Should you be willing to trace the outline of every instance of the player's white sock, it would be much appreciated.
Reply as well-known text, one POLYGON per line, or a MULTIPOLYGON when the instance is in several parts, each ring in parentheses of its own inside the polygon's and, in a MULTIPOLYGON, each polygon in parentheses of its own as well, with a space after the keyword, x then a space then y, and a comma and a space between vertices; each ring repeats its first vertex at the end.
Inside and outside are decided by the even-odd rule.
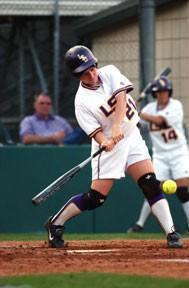
POLYGON ((139 218, 136 223, 137 224, 142 227, 144 227, 144 225, 151 212, 151 208, 149 204, 145 199, 142 207, 141 210, 139 217, 139 218))
POLYGON ((166 235, 171 232, 175 231, 174 225, 170 211, 168 203, 166 199, 160 199, 160 200, 154 203, 151 208, 152 210, 152 212, 155 216, 163 229, 165 231, 166 235))
POLYGON ((187 220, 188 226, 189 228, 189 201, 188 201, 184 203, 182 203, 183 209, 185 213, 187 220))
POLYGON ((75 216, 79 215, 82 211, 72 202, 70 203, 63 209, 62 210, 61 214, 60 211, 53 217, 52 221, 57 217, 57 218, 53 223, 53 225, 64 225, 65 222, 70 219, 74 217, 75 216), (58 217, 56 216, 58 215, 58 217))

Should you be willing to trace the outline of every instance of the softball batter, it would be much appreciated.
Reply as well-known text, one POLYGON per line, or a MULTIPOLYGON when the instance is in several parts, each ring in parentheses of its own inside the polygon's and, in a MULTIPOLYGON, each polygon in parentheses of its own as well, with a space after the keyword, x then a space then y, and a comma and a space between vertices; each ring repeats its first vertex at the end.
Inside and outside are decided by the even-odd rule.
POLYGON ((178 248, 182 247, 182 242, 179 235, 176 233, 168 204, 160 189, 159 182, 156 178, 148 150, 137 126, 139 119, 134 100, 128 93, 133 90, 133 85, 115 66, 111 65, 98 69, 97 66, 97 59, 87 47, 83 46, 75 46, 67 51, 65 58, 66 63, 74 76, 80 79, 80 84, 75 97, 75 111, 76 117, 81 127, 92 140, 92 153, 96 152, 100 147, 106 148, 101 154, 92 160, 92 182, 88 192, 73 196, 61 209, 57 214, 49 218, 45 226, 48 231, 48 239, 50 247, 60 248, 64 246, 64 240, 62 239, 65 222, 86 210, 92 210, 103 205, 113 185, 115 179, 119 179, 127 174, 131 176, 135 182, 137 182, 148 201, 155 216, 166 234, 168 247, 178 248))

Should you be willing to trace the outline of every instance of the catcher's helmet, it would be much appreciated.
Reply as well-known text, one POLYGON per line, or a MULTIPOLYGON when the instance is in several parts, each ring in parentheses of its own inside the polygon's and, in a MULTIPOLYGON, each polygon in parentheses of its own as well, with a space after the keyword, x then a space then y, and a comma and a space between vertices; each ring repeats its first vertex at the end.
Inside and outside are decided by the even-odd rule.
POLYGON ((160 76, 159 78, 152 83, 151 91, 153 96, 156 97, 156 92, 167 91, 169 92, 169 96, 173 95, 172 94, 172 84, 170 80, 168 80, 168 78, 164 76, 160 76))
POLYGON ((84 46, 79 46, 79 45, 71 48, 66 52, 65 57, 65 61, 67 65, 71 71, 75 76, 77 76, 81 75, 84 71, 93 66, 96 66, 97 64, 97 59, 93 54, 90 49, 84 46))

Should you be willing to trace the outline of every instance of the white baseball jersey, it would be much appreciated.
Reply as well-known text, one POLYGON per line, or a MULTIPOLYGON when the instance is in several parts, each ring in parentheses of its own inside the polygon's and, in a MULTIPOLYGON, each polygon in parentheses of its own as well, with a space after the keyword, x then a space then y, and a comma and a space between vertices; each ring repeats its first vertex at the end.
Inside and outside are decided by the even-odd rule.
POLYGON ((158 110, 157 101, 150 103, 143 108, 141 112, 157 116, 160 115, 165 119, 166 123, 161 126, 148 122, 148 125, 152 142, 153 150, 153 163, 157 178, 161 181, 171 178, 176 179, 184 178, 189 177, 189 152, 183 126, 183 108, 181 102, 178 100, 170 98, 167 106, 163 110, 158 110))
POLYGON ((181 102, 178 100, 170 98, 167 106, 163 110, 158 110, 157 101, 150 103, 143 108, 141 112, 157 116, 161 116, 165 119, 166 123, 163 125, 161 127, 153 123, 148 123, 153 146, 153 152, 155 153, 163 151, 170 151, 173 149, 177 149, 183 145, 186 145, 187 141, 184 133, 183 124, 183 108, 181 102))
MULTIPOLYGON (((84 85, 81 81, 75 99, 75 111, 77 120, 82 129, 92 138, 96 133, 102 131, 107 137, 111 137, 112 129, 112 125, 114 121, 115 113, 116 95, 122 91, 130 92, 133 88, 132 83, 123 75, 120 72, 114 65, 109 65, 102 68, 98 69, 100 84, 96 87, 91 88, 84 85)), ((126 114, 122 124, 123 133, 125 137, 117 144, 111 152, 103 152, 100 156, 93 159, 92 163, 93 179, 97 179, 118 178, 123 177, 127 165, 125 155, 130 153, 126 151, 126 145, 130 136, 137 128, 136 126, 139 120, 139 119, 135 103, 131 96, 127 94, 127 99, 126 114), (99 158, 101 162, 99 163, 99 158)), ((144 146, 145 154, 139 148, 138 159, 142 160, 149 157, 146 152, 146 148, 144 146)), ((99 144, 93 139, 92 140, 92 153, 96 152, 99 148, 99 144)), ((142 139, 138 136, 137 140, 141 143, 142 139)), ((138 131, 134 133, 138 135, 138 131)), ((144 143, 140 145, 143 147, 144 143)), ((136 161, 132 159, 132 161, 136 161)))
MULTIPOLYGON (((103 132, 107 137, 111 136, 112 129, 112 125, 114 120, 116 100, 116 95, 122 91, 128 92, 134 89, 132 83, 124 76, 120 72, 116 67, 112 65, 108 65, 98 70, 101 83, 98 87, 92 88, 87 87, 81 82, 75 97, 75 111, 77 120, 81 127, 86 133, 89 137, 93 137, 97 131, 103 130, 103 132)), ((127 110, 126 115, 123 122, 123 130, 128 136, 139 121, 138 113, 137 115, 136 110, 136 106, 134 101, 131 96, 127 94, 128 97, 127 102, 127 110)))

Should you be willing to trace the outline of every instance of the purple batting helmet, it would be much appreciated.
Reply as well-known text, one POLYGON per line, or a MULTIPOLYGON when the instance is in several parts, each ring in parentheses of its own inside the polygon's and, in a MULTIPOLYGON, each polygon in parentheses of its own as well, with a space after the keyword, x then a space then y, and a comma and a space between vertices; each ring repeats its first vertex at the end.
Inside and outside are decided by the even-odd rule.
POLYGON ((79 45, 71 48, 66 52, 65 57, 65 61, 66 63, 73 75, 78 76, 80 75, 86 70, 93 66, 96 66, 97 64, 97 59, 93 54, 90 49, 84 46, 79 46, 79 45))
POLYGON ((173 90, 171 81, 166 77, 164 76, 160 76, 159 78, 152 83, 151 90, 153 97, 156 97, 156 92, 167 91, 169 92, 169 96, 173 95, 172 94, 172 90, 173 90))

